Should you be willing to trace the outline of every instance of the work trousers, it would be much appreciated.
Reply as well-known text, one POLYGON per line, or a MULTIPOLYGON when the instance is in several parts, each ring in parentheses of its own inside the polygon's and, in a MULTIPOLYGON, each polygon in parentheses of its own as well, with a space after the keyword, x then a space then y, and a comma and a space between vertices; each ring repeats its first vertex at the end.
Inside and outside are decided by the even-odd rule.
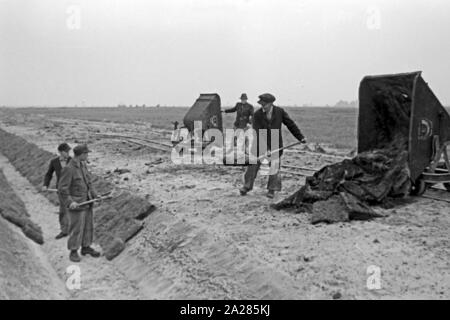
MULTIPOLYGON (((275 160, 272 166, 272 170, 275 172, 270 172, 268 180, 267 189, 271 191, 281 191, 282 185, 279 169, 280 167, 280 159, 275 160)), ((248 166, 244 176, 244 187, 249 191, 253 189, 254 182, 256 178, 261 165, 261 164, 258 160, 257 164, 252 164, 248 166)))
POLYGON ((58 192, 59 204, 59 217, 60 229, 62 233, 67 234, 68 234, 69 230, 69 221, 68 210, 64 204, 63 205, 63 201, 61 197, 58 192))
POLYGON ((93 224, 93 210, 91 205, 88 208, 80 210, 72 210, 68 209, 69 217, 69 227, 68 250, 77 250, 81 247, 88 247, 92 244, 93 240, 94 225, 93 224))

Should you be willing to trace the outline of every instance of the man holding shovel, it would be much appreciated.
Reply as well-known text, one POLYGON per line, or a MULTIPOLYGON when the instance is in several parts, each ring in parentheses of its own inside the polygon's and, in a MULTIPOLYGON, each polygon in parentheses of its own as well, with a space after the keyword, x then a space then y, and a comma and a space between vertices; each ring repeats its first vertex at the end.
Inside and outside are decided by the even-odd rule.
POLYGON ((93 219, 93 203, 85 204, 81 203, 91 200, 96 199, 97 195, 92 185, 90 175, 86 166, 86 162, 90 151, 86 145, 78 145, 73 149, 74 157, 62 171, 61 179, 59 183, 58 190, 63 200, 64 205, 68 207, 69 219, 69 231, 68 248, 71 252, 69 257, 72 262, 77 262, 82 261, 77 251, 81 248, 81 255, 90 255, 97 258, 101 254, 90 247, 93 241, 93 234, 94 230, 93 219))
MULTIPOLYGON (((56 176, 56 189, 58 188, 58 184, 60 179, 62 168, 66 166, 70 162, 71 158, 69 155, 70 147, 67 143, 63 143, 58 146, 58 150, 59 156, 51 160, 48 168, 47 172, 44 177, 43 191, 51 191, 48 189, 54 173, 56 176)), ((61 195, 58 192, 59 202, 60 206, 59 211, 60 233, 56 237, 56 239, 60 239, 68 235, 68 229, 69 225, 67 209, 62 203, 61 195)))
POLYGON ((268 189, 267 198, 273 198, 275 191, 281 191, 281 179, 279 175, 280 159, 282 152, 283 144, 281 130, 282 123, 284 124, 298 141, 302 143, 306 143, 305 138, 296 124, 289 116, 285 110, 279 107, 273 105, 275 98, 271 93, 266 93, 259 96, 259 104, 263 107, 255 112, 253 120, 253 127, 257 135, 257 148, 258 160, 256 164, 250 164, 247 168, 244 178, 244 186, 239 190, 241 195, 246 195, 253 187, 254 182, 261 165, 261 157, 268 152, 272 151, 271 157, 271 169, 269 173, 269 178, 267 188, 268 189))

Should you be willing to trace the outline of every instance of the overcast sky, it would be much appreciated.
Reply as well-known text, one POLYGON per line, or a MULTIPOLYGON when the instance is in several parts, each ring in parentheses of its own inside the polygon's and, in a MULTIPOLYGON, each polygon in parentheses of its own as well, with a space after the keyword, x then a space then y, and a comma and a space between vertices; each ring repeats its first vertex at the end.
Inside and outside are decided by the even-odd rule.
POLYGON ((242 92, 247 92, 251 102, 255 103, 259 94, 269 91, 275 95, 279 105, 310 104, 319 105, 334 104, 339 100, 356 100, 360 81, 364 75, 403 72, 422 70, 423 76, 443 104, 450 104, 450 3, 446 0, 325 1, 279 0, 66 0, 0 0, 0 105, 116 105, 120 103, 155 105, 192 105, 200 93, 218 92, 226 105, 235 103, 242 92))

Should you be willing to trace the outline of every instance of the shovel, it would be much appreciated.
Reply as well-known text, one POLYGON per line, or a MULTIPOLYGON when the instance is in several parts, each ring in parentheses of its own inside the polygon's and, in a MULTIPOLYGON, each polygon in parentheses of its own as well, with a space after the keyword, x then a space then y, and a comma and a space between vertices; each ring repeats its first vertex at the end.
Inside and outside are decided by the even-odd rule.
POLYGON ((106 193, 97 198, 86 201, 79 203, 78 203, 77 207, 98 202, 105 200, 110 199, 114 197, 113 192, 114 191, 110 191, 106 193))
POLYGON ((263 155, 258 157, 257 160, 259 161, 265 158, 267 158, 271 156, 273 154, 283 150, 286 149, 290 148, 303 143, 304 142, 298 141, 294 143, 284 147, 271 151, 270 151, 263 155))
MULTIPOLYGON (((272 154, 280 151, 286 149, 290 148, 303 143, 305 143, 301 141, 298 141, 289 145, 269 152, 256 158, 257 161, 261 161, 262 159, 270 157, 272 154)), ((224 157, 223 160, 223 164, 226 165, 240 166, 244 164, 233 164, 235 163, 230 164, 226 162, 226 157, 224 157)), ((249 162, 248 163, 246 158, 246 164, 250 163, 249 162)))

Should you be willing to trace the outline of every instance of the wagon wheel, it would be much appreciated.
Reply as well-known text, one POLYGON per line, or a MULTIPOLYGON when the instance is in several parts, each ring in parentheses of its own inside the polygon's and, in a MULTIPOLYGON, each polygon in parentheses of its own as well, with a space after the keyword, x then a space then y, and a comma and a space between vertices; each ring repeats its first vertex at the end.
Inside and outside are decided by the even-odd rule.
POLYGON ((450 183, 445 183, 443 184, 447 191, 450 191, 450 183))
POLYGON ((414 183, 412 185, 411 189, 410 194, 414 196, 420 196, 424 194, 428 186, 426 182, 422 179, 416 179, 418 180, 414 183))

